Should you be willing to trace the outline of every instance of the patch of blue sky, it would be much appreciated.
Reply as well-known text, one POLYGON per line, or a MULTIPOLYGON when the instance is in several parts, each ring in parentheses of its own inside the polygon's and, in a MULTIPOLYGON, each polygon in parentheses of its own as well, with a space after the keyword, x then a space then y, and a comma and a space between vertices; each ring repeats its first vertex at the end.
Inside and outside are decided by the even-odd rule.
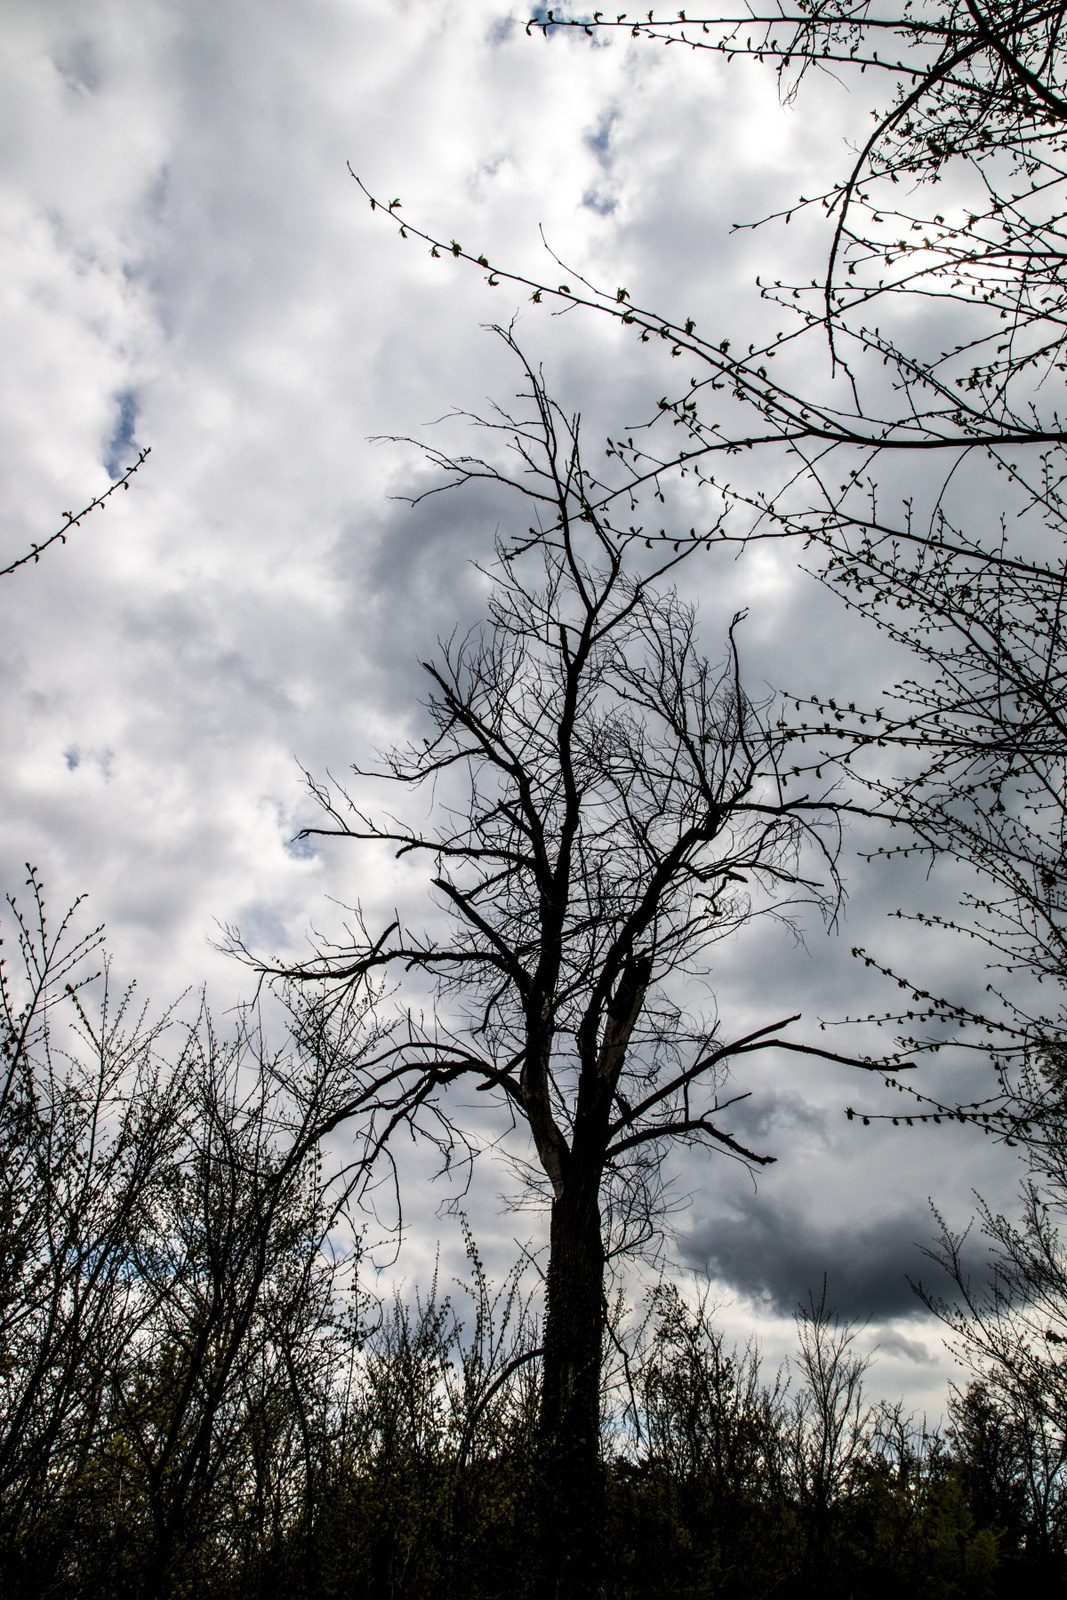
POLYGON ((617 110, 611 108, 602 118, 596 128, 584 135, 584 141, 596 154, 602 166, 606 167, 610 166, 610 142, 618 114, 617 110))
POLYGON ((314 859, 319 853, 318 848, 312 839, 304 835, 299 834, 285 842, 284 847, 287 854, 296 859, 314 859))
POLYGON ((86 761, 98 770, 105 782, 110 781, 114 762, 114 752, 108 748, 100 750, 83 750, 77 743, 73 743, 62 751, 65 767, 70 773, 78 770, 86 761))
POLYGON ((137 397, 133 390, 124 390, 117 395, 118 415, 107 449, 105 460, 105 467, 111 479, 117 479, 130 463, 133 455, 138 409, 137 397))

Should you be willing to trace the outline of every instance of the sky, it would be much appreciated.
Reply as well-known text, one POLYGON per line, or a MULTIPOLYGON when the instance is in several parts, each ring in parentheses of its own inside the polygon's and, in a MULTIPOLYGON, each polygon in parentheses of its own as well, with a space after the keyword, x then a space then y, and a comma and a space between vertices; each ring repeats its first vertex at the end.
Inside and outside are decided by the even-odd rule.
MULTIPOLYGON (((17 894, 32 861, 58 907, 85 893, 87 918, 105 922, 117 970, 162 1004, 203 984, 220 1013, 250 989, 249 974, 218 948, 227 925, 265 956, 297 957, 358 898, 372 919, 419 906, 427 886, 420 866, 297 839, 315 817, 302 773, 339 774, 420 727, 420 658, 484 613, 486 582, 473 568, 515 511, 500 495, 437 495, 413 510, 404 498, 433 481, 411 438, 447 414, 510 401, 518 373, 486 324, 508 322, 589 440, 648 418, 670 363, 611 325, 551 313, 409 238, 366 204, 347 168, 428 228, 536 276, 557 272, 541 240, 576 271, 744 339, 764 326, 755 275, 813 272, 826 240, 816 216, 776 230, 729 231, 831 181, 866 111, 858 90, 827 79, 783 109, 769 71, 616 39, 526 36, 525 11, 502 0, 308 0, 8 1, 0 50, 0 460, 6 485, 0 565, 42 540, 150 446, 133 484, 34 565, 0 581, 0 886, 17 894)), ((678 1162, 672 1262, 688 1283, 709 1275, 734 1337, 757 1333, 772 1361, 792 1346, 792 1309, 829 1274, 829 1298, 862 1324, 875 1387, 938 1415, 956 1366, 907 1283, 928 1270, 932 1202, 959 1228, 975 1213, 974 1190, 1008 1211, 1021 1173, 1013 1155, 965 1129, 864 1129, 843 1115, 865 1092, 845 1071, 771 1058, 747 1072, 737 1128, 778 1157, 758 1181, 728 1161, 678 1162)), ((802 945, 764 921, 715 954, 714 1003, 733 1030, 797 1010, 812 1030, 867 1008, 853 944, 906 956, 911 933, 886 917, 898 904, 951 895, 951 882, 862 865, 860 836, 845 841, 845 917, 831 932, 813 919, 802 945)), ((796 568, 792 552, 767 548, 686 568, 686 597, 698 602, 709 655, 718 657, 730 615, 747 606, 741 647, 752 684, 878 687, 889 668, 878 644, 796 568)), ((438 1250, 449 1271, 463 1259, 450 1201, 463 1205, 494 1271, 543 1237, 543 1219, 507 1208, 508 1172, 487 1155, 463 1197, 431 1183, 426 1157, 408 1160, 407 1236, 393 1278, 425 1282, 438 1250)), ((972 954, 946 943, 925 955, 947 982, 977 983, 972 954)), ((691 490, 678 486, 669 513, 688 527, 691 490)))

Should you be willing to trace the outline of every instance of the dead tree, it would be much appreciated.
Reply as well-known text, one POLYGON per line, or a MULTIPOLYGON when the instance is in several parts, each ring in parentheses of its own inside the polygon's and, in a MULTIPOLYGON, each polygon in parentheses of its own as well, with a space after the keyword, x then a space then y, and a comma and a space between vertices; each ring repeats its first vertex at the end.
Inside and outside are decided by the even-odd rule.
POLYGON ((350 943, 321 946, 318 958, 283 975, 347 992, 393 973, 401 985, 430 978, 438 999, 430 1024, 408 1018, 366 1065, 362 1159, 370 1162, 397 1129, 437 1117, 436 1138, 454 1138, 447 1086, 472 1079, 528 1139, 515 1157, 551 1211, 539 1445, 544 1593, 582 1595, 596 1590, 603 1495, 599 1456, 599 1399, 607 1258, 648 1239, 657 1224, 661 1164, 669 1146, 696 1146, 753 1165, 771 1160, 730 1132, 725 1113, 745 1095, 728 1086, 730 1070, 747 1055, 775 1048, 831 1056, 782 1035, 792 1017, 778 1017, 733 1039, 719 1028, 708 981, 710 949, 763 913, 790 921, 806 903, 833 915, 837 817, 820 794, 787 799, 777 768, 777 734, 742 688, 734 619, 722 664, 714 666, 699 649, 695 613, 667 584, 693 546, 650 557, 637 530, 617 530, 591 507, 577 431, 549 398, 539 375, 524 363, 530 412, 518 419, 500 412, 486 424, 506 441, 515 469, 474 458, 435 458, 460 479, 512 484, 535 508, 537 525, 516 541, 498 543, 487 626, 443 644, 439 660, 427 663, 429 737, 392 750, 375 773, 356 768, 361 791, 375 775, 402 793, 435 786, 436 814, 428 829, 364 811, 362 798, 332 782, 311 784, 327 820, 308 834, 336 836, 426 860, 438 916, 425 928, 358 924, 350 943), (691 1000, 702 989, 709 1015, 691 1000))

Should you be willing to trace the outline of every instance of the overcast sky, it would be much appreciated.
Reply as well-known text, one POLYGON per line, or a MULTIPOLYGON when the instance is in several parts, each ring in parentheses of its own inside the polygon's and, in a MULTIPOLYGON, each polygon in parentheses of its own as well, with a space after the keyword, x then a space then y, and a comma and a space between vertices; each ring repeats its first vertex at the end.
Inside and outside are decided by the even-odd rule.
MULTIPOLYGON (((861 98, 826 80, 785 111, 765 70, 617 40, 528 37, 507 0, 310 0, 297 8, 280 0, 8 0, 0 49, 2 287, 0 302, 0 457, 6 487, 0 556, 10 560, 92 497, 146 445, 153 452, 131 488, 36 566, 0 581, 0 883, 17 891, 32 860, 57 904, 85 892, 121 969, 161 1001, 203 982, 221 1010, 249 985, 246 975, 212 946, 227 923, 265 954, 299 954, 309 925, 330 926, 332 900, 417 909, 426 886, 421 867, 293 843, 312 819, 300 771, 338 772, 419 724, 419 657, 484 608, 484 584, 471 571, 511 512, 500 496, 436 497, 415 512, 394 497, 428 481, 416 453, 370 436, 415 433, 445 412, 509 399, 517 374, 482 325, 520 313, 519 338, 591 437, 646 418, 662 390, 663 362, 613 326, 542 311, 410 240, 366 206, 345 163, 415 220, 535 274, 552 270, 537 234, 589 276, 742 337, 761 326, 756 273, 803 271, 822 245, 816 221, 731 237, 729 230, 831 181, 866 112, 861 98)), ((959 1129, 865 1130, 842 1114, 864 1091, 844 1073, 788 1061, 759 1064, 739 1126, 780 1158, 757 1184, 731 1163, 679 1166, 676 1260, 720 1280, 732 1331, 759 1331, 772 1358, 789 1345, 791 1308, 828 1273, 831 1300, 868 1323, 864 1346, 882 1345, 876 1386, 938 1411, 952 1364, 908 1288, 931 1232, 928 1199, 965 1225, 977 1190, 1008 1207, 1018 1175, 1011 1156, 959 1129)), ((862 867, 848 848, 846 921, 836 934, 811 924, 804 949, 765 924, 715 956, 715 1003, 731 1029, 799 1009, 812 1029, 861 1007, 850 946, 866 942, 891 959, 908 937, 885 911, 939 888, 862 867)), ((878 684, 884 665, 872 640, 793 567, 789 551, 762 549, 741 562, 689 564, 712 657, 738 604, 751 610, 742 641, 750 684, 878 684)), ((490 1263, 502 1270, 540 1223, 501 1210, 508 1175, 486 1159, 465 1203, 490 1263)), ((446 1264, 458 1258, 457 1225, 435 1214, 444 1193, 417 1184, 401 1268, 410 1281, 426 1275, 439 1239, 446 1264)), ((974 953, 945 947, 931 957, 961 979, 974 953)))

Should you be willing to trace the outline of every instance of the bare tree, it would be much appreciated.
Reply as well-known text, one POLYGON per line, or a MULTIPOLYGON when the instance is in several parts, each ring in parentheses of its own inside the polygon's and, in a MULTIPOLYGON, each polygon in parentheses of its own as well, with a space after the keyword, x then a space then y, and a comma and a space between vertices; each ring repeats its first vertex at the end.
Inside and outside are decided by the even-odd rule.
MULTIPOLYGON (((805 404, 792 415, 791 440, 816 452, 808 465, 825 464, 826 447, 860 440, 865 422, 882 421, 886 433, 866 439, 872 454, 974 445, 1064 444, 1056 397, 1034 392, 1037 379, 1060 366, 1065 309, 1063 172, 1067 103, 1063 18, 1057 6, 1008 0, 930 0, 900 11, 818 0, 810 6, 753 5, 700 15, 609 14, 577 19, 549 10, 526 30, 615 33, 729 59, 751 57, 775 70, 784 102, 801 98, 805 80, 825 71, 854 91, 860 113, 844 176, 819 191, 795 198, 779 215, 738 225, 758 228, 808 209, 826 214, 830 237, 821 280, 796 285, 761 276, 763 298, 790 312, 791 329, 746 352, 715 349, 700 354, 738 399, 789 404, 789 391, 767 371, 768 358, 812 333, 828 342, 833 367, 848 377, 844 410, 824 413, 814 391, 792 396, 805 404), (896 309, 934 302, 953 341, 940 351, 924 346, 921 333, 894 321, 896 309), (921 198, 948 179, 935 206, 922 207, 921 198), (896 380, 888 393, 877 380, 885 363, 896 380), (895 409, 878 413, 867 404, 877 394, 895 409)), ((664 331, 692 340, 693 328, 675 316, 664 331)), ((848 498, 855 486, 833 472, 834 493, 848 498)), ((601 309, 611 309, 611 296, 599 294, 601 309)), ((709 429, 703 449, 717 448, 709 429)))
POLYGON ((852 553, 835 555, 823 576, 851 606, 910 654, 913 670, 890 686, 876 705, 816 696, 793 707, 801 767, 828 761, 861 785, 872 809, 892 823, 900 839, 877 852, 886 859, 912 856, 954 863, 957 901, 899 911, 932 934, 961 933, 983 961, 986 976, 980 998, 935 988, 915 968, 900 972, 867 949, 855 952, 908 991, 905 1005, 882 1018, 897 1030, 898 1046, 912 1058, 932 1050, 993 1067, 978 1101, 954 1106, 906 1088, 914 1103, 878 1117, 952 1115, 1024 1142, 1041 1137, 1040 1072, 1067 1026, 1067 946, 1064 941, 1064 851, 1067 834, 1067 671, 1065 667, 1065 551, 1020 550, 1027 510, 1035 523, 1060 503, 1058 485, 1048 484, 1043 507, 1032 502, 1015 520, 1014 540, 992 548, 943 519, 937 537, 917 560, 888 533, 856 539, 852 553))
POLYGON ((48 1573, 49 1536, 93 1449, 106 1400, 107 1376, 141 1326, 142 1307, 130 1267, 133 1248, 147 1226, 161 1173, 175 1148, 180 1076, 162 1084, 153 1052, 162 1025, 152 1026, 107 984, 94 1015, 83 1000, 101 931, 78 936, 72 912, 51 926, 38 879, 31 873, 29 911, 10 900, 18 954, 0 968, 0 1031, 4 1075, 0 1100, 0 1398, 0 1540, 15 1591, 24 1560, 36 1555, 48 1573))
POLYGON ((336 1303, 356 1247, 342 1223, 363 1171, 322 1161, 322 1140, 344 1120, 362 1053, 377 1041, 360 1002, 332 1010, 329 1054, 304 1002, 282 1049, 270 1050, 252 1012, 221 1036, 204 1008, 183 1024, 176 1009, 154 1018, 96 966, 101 930, 80 936, 74 911, 51 925, 37 875, 31 873, 29 909, 9 900, 16 955, 0 968, 0 1543, 7 1593, 23 1597, 116 1590, 158 1600, 222 1567, 245 1574, 310 1519, 336 1404, 336 1375, 347 1346, 336 1303))
POLYGON ((220 1562, 237 1560, 236 1541, 256 1533, 261 1551, 291 1532, 313 1487, 338 1349, 334 1302, 356 1249, 345 1216, 356 1175, 323 1160, 321 1141, 344 1118, 354 1061, 377 1040, 357 1007, 335 1033, 333 1052, 309 1051, 298 1027, 273 1051, 254 1012, 220 1037, 205 1011, 187 1032, 181 1055, 180 1102, 171 1113, 176 1146, 153 1196, 150 1232, 131 1251, 130 1266, 142 1312, 141 1332, 109 1374, 110 1420, 118 1435, 126 1472, 143 1498, 152 1525, 143 1582, 144 1600, 161 1600, 179 1586, 190 1561, 202 1560, 206 1532, 214 1533, 220 1562))
MULTIPOLYGON (((1029 1138, 1033 1097, 1018 1099, 1019 1073, 1064 1032, 1063 880, 1067 809, 1063 644, 1065 459, 1059 376, 1064 366, 1067 89, 1061 13, 1056 6, 953 0, 885 11, 822 0, 810 7, 754 6, 713 14, 542 14, 527 31, 611 32, 722 57, 751 56, 772 66, 788 101, 824 68, 847 81, 864 116, 843 176, 756 227, 817 207, 828 219, 822 277, 790 284, 765 271, 759 283, 776 331, 746 349, 680 312, 641 305, 625 287, 596 284, 559 262, 563 282, 519 274, 403 220, 402 231, 549 305, 587 308, 670 350, 688 378, 662 395, 646 426, 609 441, 610 462, 589 494, 600 514, 684 475, 708 491, 710 516, 693 540, 797 539, 815 576, 913 656, 914 669, 869 704, 847 704, 829 688, 785 686, 816 713, 799 710, 793 729, 808 749, 789 754, 798 771, 836 765, 856 810, 873 810, 896 827, 901 847, 962 865, 971 878, 956 909, 910 908, 916 920, 959 931, 983 945, 991 972, 988 1001, 932 992, 917 973, 889 974, 911 992, 904 1013, 888 1015, 904 1053, 958 1047, 996 1072, 966 1104, 921 1098, 908 1113, 968 1119, 1009 1138, 1029 1138), (894 485, 906 460, 910 479, 906 499, 894 485)), ((666 517, 645 531, 654 543, 677 538, 666 517)))
MULTIPOLYGON (((401 233, 483 271, 490 286, 513 286, 556 308, 584 307, 631 329, 643 342, 666 343, 687 378, 663 392, 647 425, 611 441, 613 455, 630 487, 661 483, 680 472, 697 479, 731 511, 729 536, 778 535, 832 538, 868 521, 867 489, 901 455, 944 487, 967 464, 989 459, 1036 491, 1043 475, 1038 457, 1067 443, 1055 385, 1041 382, 1061 368, 1066 298, 1063 188, 1067 92, 1060 13, 1055 6, 950 0, 882 11, 819 0, 810 6, 746 6, 703 15, 541 13, 526 31, 620 34, 727 59, 751 57, 775 70, 784 101, 802 99, 805 80, 825 70, 854 91, 859 115, 844 174, 769 217, 746 218, 734 227, 766 228, 808 210, 826 216, 828 237, 822 274, 799 282, 784 281, 769 263, 756 284, 768 306, 767 335, 744 347, 729 327, 705 328, 678 306, 647 306, 625 286, 591 281, 568 262, 531 276, 429 231, 361 186, 375 208, 401 221, 401 233), (943 328, 931 334, 916 313, 936 307, 943 328), (749 451, 759 451, 760 472, 748 470, 749 451)), ((899 538, 922 541, 926 531, 897 518, 899 538)), ((601 498, 625 493, 626 483, 604 482, 601 498)))
POLYGON ((437 816, 428 828, 366 812, 360 797, 333 783, 311 783, 328 821, 307 831, 425 858, 446 931, 357 923, 352 937, 301 966, 260 970, 348 990, 391 972, 430 979, 439 999, 430 1023, 409 1018, 367 1067, 363 1160, 384 1149, 396 1128, 438 1118, 435 1137, 456 1137, 445 1091, 459 1080, 474 1082, 530 1140, 516 1154, 551 1213, 540 1423, 546 1592, 584 1594, 595 1588, 602 1503, 598 1432, 606 1259, 641 1244, 656 1226, 662 1161, 669 1146, 701 1147, 756 1166, 770 1160, 729 1131, 725 1113, 745 1095, 728 1086, 728 1070, 750 1054, 775 1049, 843 1059, 785 1036, 786 1016, 731 1038, 689 998, 708 989, 709 949, 764 912, 789 922, 805 903, 831 914, 836 903, 834 807, 823 795, 786 799, 777 769, 779 735, 743 691, 733 624, 724 663, 716 668, 699 652, 694 611, 664 586, 693 547, 641 565, 645 543, 636 530, 616 529, 594 509, 577 432, 551 401, 539 376, 524 363, 530 412, 517 419, 500 412, 488 425, 508 442, 515 471, 472 457, 439 461, 464 481, 485 476, 522 492, 538 519, 527 535, 497 547, 487 628, 448 642, 427 670, 429 736, 391 752, 375 775, 405 792, 437 785, 437 816))

